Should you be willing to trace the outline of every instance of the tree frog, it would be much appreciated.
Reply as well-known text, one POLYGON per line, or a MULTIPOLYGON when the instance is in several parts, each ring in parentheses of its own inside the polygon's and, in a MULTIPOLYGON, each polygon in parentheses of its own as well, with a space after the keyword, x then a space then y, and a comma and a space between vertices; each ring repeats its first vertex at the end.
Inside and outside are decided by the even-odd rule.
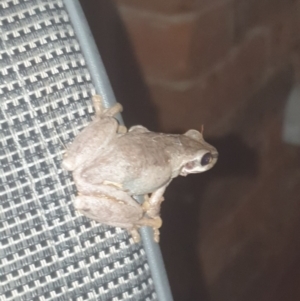
POLYGON ((84 215, 100 223, 117 227, 126 228, 132 235, 135 242, 140 240, 138 229, 143 226, 149 226, 153 228, 155 241, 159 242, 159 229, 163 223, 160 217, 160 208, 165 190, 174 177, 203 172, 213 167, 217 160, 218 152, 214 147, 204 141, 202 133, 196 130, 190 130, 183 134, 168 134, 152 132, 140 125, 131 127, 128 131, 123 125, 119 125, 114 116, 122 110, 122 106, 118 103, 111 108, 105 109, 100 96, 96 94, 93 98, 93 103, 95 110, 95 115, 91 123, 76 136, 73 142, 67 149, 62 164, 65 170, 72 171, 78 194, 74 202, 75 209, 84 215), (140 205, 132 196, 145 195, 145 201, 140 205))

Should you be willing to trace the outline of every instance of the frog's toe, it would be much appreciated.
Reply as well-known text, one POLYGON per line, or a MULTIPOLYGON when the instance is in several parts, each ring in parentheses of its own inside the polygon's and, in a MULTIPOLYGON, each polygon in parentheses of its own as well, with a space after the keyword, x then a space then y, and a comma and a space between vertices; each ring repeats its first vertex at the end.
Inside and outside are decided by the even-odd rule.
POLYGON ((95 115, 99 117, 103 114, 103 109, 104 111, 103 105, 103 101, 101 96, 99 95, 93 95, 92 98, 93 105, 95 110, 95 115))
POLYGON ((155 228, 153 228, 153 238, 156 243, 159 243, 160 239, 160 233, 159 229, 155 228))
POLYGON ((162 226, 162 219, 158 216, 154 218, 153 217, 153 221, 154 225, 153 228, 158 229, 162 226))
POLYGON ((129 230, 130 233, 133 239, 134 243, 139 243, 141 240, 141 238, 138 230, 136 229, 138 228, 133 228, 129 230))
POLYGON ((123 108, 121 104, 120 103, 116 103, 115 105, 111 107, 104 110, 103 115, 111 117, 115 116, 117 114, 122 112, 123 110, 123 108))
POLYGON ((149 197, 147 198, 146 199, 142 204, 142 208, 144 212, 147 212, 150 208, 149 197))

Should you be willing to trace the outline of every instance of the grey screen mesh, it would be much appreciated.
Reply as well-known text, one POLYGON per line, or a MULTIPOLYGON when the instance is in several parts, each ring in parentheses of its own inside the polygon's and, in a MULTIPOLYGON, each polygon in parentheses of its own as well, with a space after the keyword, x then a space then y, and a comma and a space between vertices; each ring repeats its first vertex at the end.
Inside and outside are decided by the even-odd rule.
POLYGON ((135 244, 122 229, 103 226, 75 213, 72 203, 76 192, 70 173, 62 171, 60 167, 64 150, 62 142, 66 144, 73 140, 74 136, 90 121, 93 114, 91 103, 91 96, 95 91, 79 45, 62 2, 58 0, 0 0, 0 178, 0 300, 157 300, 144 249, 141 244, 135 244))

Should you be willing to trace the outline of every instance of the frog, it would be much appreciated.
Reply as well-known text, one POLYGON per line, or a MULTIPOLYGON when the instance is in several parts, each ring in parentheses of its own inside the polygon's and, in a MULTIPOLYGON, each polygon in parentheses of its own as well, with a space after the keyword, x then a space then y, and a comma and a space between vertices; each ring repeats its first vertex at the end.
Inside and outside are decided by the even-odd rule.
POLYGON ((85 216, 101 224, 128 229, 135 243, 140 241, 139 229, 144 226, 152 227, 154 241, 159 242, 159 230, 162 225, 160 214, 161 204, 164 200, 164 193, 167 187, 175 177, 204 172, 212 168, 217 161, 218 155, 217 149, 205 141, 203 137, 203 131, 189 130, 183 134, 170 134, 153 132, 140 125, 133 126, 128 129, 123 125, 119 124, 116 117, 123 109, 121 104, 117 103, 109 108, 105 108, 100 95, 94 95, 92 99, 95 115, 90 123, 78 134, 67 148, 62 163, 62 168, 72 173, 78 193, 74 201, 74 208, 85 216), (144 196, 144 200, 141 204, 136 200, 136 196, 144 196))

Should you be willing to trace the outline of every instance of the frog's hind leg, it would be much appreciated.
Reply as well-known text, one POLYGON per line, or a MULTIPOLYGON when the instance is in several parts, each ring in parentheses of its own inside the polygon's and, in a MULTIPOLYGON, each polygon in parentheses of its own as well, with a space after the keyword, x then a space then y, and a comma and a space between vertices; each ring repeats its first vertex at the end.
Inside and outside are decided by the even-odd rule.
POLYGON ((139 241, 138 229, 143 226, 148 226, 153 228, 154 232, 154 238, 158 243, 159 237, 159 233, 158 229, 162 226, 162 222, 160 217, 148 217, 143 210, 141 205, 135 201, 132 197, 115 185, 111 185, 111 182, 106 181, 106 185, 98 185, 94 186, 86 183, 77 183, 77 187, 79 188, 79 193, 74 202, 74 208, 87 217, 107 225, 124 228, 128 230, 132 235, 135 242, 139 241))
POLYGON ((158 217, 153 219, 146 217, 144 217, 141 219, 136 223, 137 225, 130 228, 128 230, 132 237, 135 243, 136 243, 140 242, 141 238, 140 239, 140 234, 138 230, 141 226, 147 226, 152 227, 153 231, 153 238, 155 242, 159 243, 160 237, 160 233, 159 228, 161 227, 162 223, 162 221, 160 217, 158 217))
POLYGON ((103 100, 101 96, 99 95, 93 95, 92 98, 94 108, 96 117, 100 117, 105 116, 112 117, 121 112, 122 112, 123 108, 121 104, 117 103, 113 106, 109 108, 105 108, 103 104, 103 100))
POLYGON ((158 216, 154 218, 150 218, 146 216, 145 216, 140 219, 140 220, 136 222, 137 225, 142 226, 148 226, 152 228, 154 233, 153 232, 154 237, 154 241, 159 242, 160 234, 159 228, 162 226, 162 219, 158 216))

